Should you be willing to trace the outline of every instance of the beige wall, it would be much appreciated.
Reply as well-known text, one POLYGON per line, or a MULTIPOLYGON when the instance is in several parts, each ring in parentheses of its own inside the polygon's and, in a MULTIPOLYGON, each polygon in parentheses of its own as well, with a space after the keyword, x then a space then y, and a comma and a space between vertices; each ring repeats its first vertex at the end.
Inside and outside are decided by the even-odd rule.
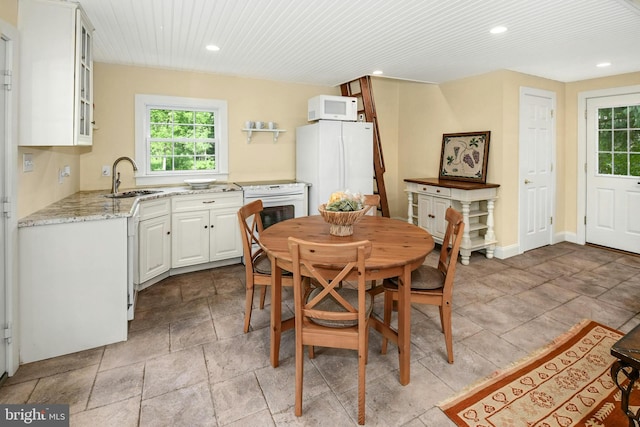
MULTIPOLYGON (((40 147, 19 148, 18 160, 18 215, 22 217, 79 190, 109 190, 111 180, 100 175, 102 165, 110 165, 120 155, 134 156, 134 94, 140 93, 226 99, 229 106, 230 181, 284 179, 295 178, 295 127, 306 123, 306 100, 320 93, 339 94, 339 88, 286 83, 201 73, 193 73, 95 63, 95 118, 97 126, 92 147, 62 148, 40 147), (255 135, 250 145, 246 141, 246 134, 240 130, 245 120, 274 120, 285 130, 275 145, 268 134, 255 135), (34 155, 35 171, 22 173, 22 156, 25 152, 34 155), (58 170, 66 165, 71 166, 71 176, 58 183, 58 170)), ((556 174, 557 182, 556 232, 576 233, 577 194, 577 95, 582 91, 640 84, 640 73, 566 84, 510 71, 499 71, 439 85, 380 78, 373 78, 373 85, 386 169, 385 179, 392 217, 406 217, 407 205, 403 179, 438 176, 442 133, 482 130, 492 130, 488 169, 488 182, 500 183, 499 200, 496 206, 496 230, 501 248, 516 245, 518 241, 517 217, 518 199, 518 183, 513 177, 518 175, 519 90, 523 86, 551 91, 557 94, 556 174)), ((134 187, 133 173, 122 172, 122 188, 134 187)))
MULTIPOLYGON (((518 110, 520 85, 557 92, 559 98, 558 107, 562 107, 563 84, 543 79, 507 71, 499 71, 483 75, 438 85, 401 81, 393 82, 398 88, 398 145, 397 164, 391 168, 398 171, 392 188, 396 196, 391 204, 392 216, 407 217, 407 201, 403 191, 405 178, 438 177, 442 138, 443 133, 491 130, 487 182, 500 184, 499 201, 496 205, 496 230, 501 246, 517 244, 517 218, 518 192, 517 180, 508 178, 518 174, 518 110)), ((376 91, 376 107, 384 102, 376 91)), ((558 136, 565 124, 559 119, 558 136)), ((381 119, 381 127, 387 126, 381 119)))
MULTIPOLYGON (((41 147, 20 147, 18 159, 18 215, 23 217, 79 190, 109 190, 112 178, 100 176, 102 165, 111 165, 118 156, 134 156, 134 95, 140 93, 205 98, 226 99, 228 103, 230 181, 286 179, 295 179, 295 127, 306 124, 307 99, 318 94, 339 94, 339 88, 278 82, 201 73, 195 73, 94 63, 95 76, 94 83, 95 103, 94 118, 97 126, 92 147, 61 148, 41 147), (240 130, 246 120, 274 121, 287 132, 281 133, 277 143, 273 143, 272 134, 262 133, 253 135, 251 144, 247 144, 246 134, 240 130), (25 152, 34 154, 34 172, 22 173, 22 156, 25 152), (58 183, 57 170, 69 164, 72 171, 71 176, 58 183)), ((123 168, 121 178, 123 189, 134 187, 133 173, 123 168)))
MULTIPOLYGON (((380 140, 382 145, 382 154, 385 166, 384 181, 387 192, 388 205, 392 207, 398 203, 398 198, 403 199, 404 193, 399 194, 397 190, 398 186, 398 154, 401 145, 399 135, 399 88, 396 80, 372 77, 372 89, 379 126, 378 127, 380 140)), ((398 216, 392 210, 391 216, 398 216)))
MULTIPOLYGON (((295 127, 306 124, 307 100, 318 94, 338 94, 340 88, 295 84, 201 73, 194 73, 114 65, 100 63, 95 65, 95 103, 94 118, 99 129, 94 133, 94 143, 91 150, 81 155, 81 186, 82 190, 109 189, 111 184, 110 178, 101 176, 101 165, 111 165, 117 157, 125 155, 134 157, 134 94, 154 94, 228 100, 229 152, 229 181, 295 179, 295 127), (246 120, 275 121, 285 132, 280 134, 277 143, 273 142, 272 134, 254 133, 250 145, 241 129, 246 120)), ((121 178, 122 182, 121 189, 136 186, 131 173, 126 173, 126 168, 121 178)))
POLYGON ((526 87, 550 91, 556 93, 556 207, 555 230, 558 235, 571 235, 576 233, 577 197, 577 110, 578 94, 584 91, 636 85, 640 83, 640 72, 573 83, 564 83, 504 70, 438 85, 380 79, 374 79, 374 92, 378 110, 382 104, 391 110, 379 116, 387 167, 386 181, 390 194, 391 216, 406 217, 406 197, 403 192, 405 178, 438 176, 442 134, 452 132, 492 130, 487 181, 500 184, 499 199, 496 205, 496 231, 499 241, 498 246, 504 248, 518 244, 518 183, 516 178, 519 173, 519 109, 520 87, 526 87), (397 139, 397 153, 389 155, 387 139, 397 139), (389 127, 398 134, 386 136, 383 131, 389 127), (380 82, 385 82, 385 90, 377 90, 380 82))
POLYGON ((17 27, 18 5, 18 0, 0 0, 0 19, 16 27, 17 27))

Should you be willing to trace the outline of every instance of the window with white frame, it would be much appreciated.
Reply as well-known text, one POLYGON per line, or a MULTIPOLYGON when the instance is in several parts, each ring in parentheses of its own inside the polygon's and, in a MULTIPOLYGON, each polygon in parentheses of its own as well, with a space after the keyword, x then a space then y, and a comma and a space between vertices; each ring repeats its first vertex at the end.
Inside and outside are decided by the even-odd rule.
POLYGON ((190 98, 149 95, 135 95, 136 125, 136 160, 139 169, 136 178, 138 184, 159 184, 176 183, 188 178, 214 178, 226 180, 228 173, 227 104, 224 100, 190 98))

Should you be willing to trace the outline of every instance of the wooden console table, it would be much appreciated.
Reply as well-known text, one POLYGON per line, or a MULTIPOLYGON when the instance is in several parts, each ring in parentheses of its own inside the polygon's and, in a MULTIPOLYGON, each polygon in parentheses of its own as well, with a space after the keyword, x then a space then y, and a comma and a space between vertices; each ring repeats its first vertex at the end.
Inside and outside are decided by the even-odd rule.
POLYGON ((611 354, 618 359, 611 367, 611 377, 622 393, 621 408, 629 420, 629 427, 636 427, 640 426, 640 409, 634 414, 629 408, 629 402, 630 394, 634 387, 634 383, 638 380, 640 367, 640 325, 638 325, 612 346, 611 350, 611 354), (621 371, 630 382, 625 386, 618 381, 618 375, 621 371))
POLYGON ((493 258, 495 247, 497 241, 494 229, 494 206, 499 185, 488 183, 484 184, 472 182, 448 180, 443 180, 436 178, 411 178, 405 179, 408 198, 408 222, 418 225, 431 233, 437 243, 441 243, 446 229, 445 211, 450 206, 462 213, 465 227, 460 248, 461 263, 468 266, 471 252, 485 249, 487 258, 493 258))

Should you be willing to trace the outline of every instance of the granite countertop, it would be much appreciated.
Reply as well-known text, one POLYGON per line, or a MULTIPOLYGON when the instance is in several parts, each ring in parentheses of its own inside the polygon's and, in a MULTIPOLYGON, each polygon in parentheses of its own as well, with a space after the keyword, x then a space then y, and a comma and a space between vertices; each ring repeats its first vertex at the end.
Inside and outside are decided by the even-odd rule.
MULTIPOLYGON (((127 217, 132 216, 138 203, 144 201, 179 195, 201 194, 234 191, 242 191, 241 187, 231 183, 218 183, 206 189, 193 189, 189 187, 168 187, 144 188, 144 190, 155 190, 160 192, 141 196, 126 198, 109 198, 104 196, 110 192, 107 190, 81 191, 58 201, 32 214, 18 220, 18 227, 29 227, 33 226, 102 220, 127 217)), ((125 192, 137 189, 121 190, 125 192)))

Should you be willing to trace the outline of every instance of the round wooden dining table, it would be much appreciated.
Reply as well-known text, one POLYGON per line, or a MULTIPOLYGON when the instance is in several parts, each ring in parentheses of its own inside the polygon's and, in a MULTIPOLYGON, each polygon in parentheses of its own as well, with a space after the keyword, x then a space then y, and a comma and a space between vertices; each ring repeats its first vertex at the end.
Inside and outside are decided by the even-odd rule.
POLYGON ((398 320, 397 330, 394 330, 372 315, 371 326, 398 345, 400 383, 405 386, 410 380, 410 294, 411 272, 419 267, 434 247, 434 240, 426 230, 404 221, 377 216, 363 216, 354 226, 354 233, 350 236, 334 236, 329 233, 329 224, 319 215, 291 219, 274 224, 263 231, 260 236, 260 241, 272 263, 270 355, 272 366, 277 367, 279 363, 280 340, 282 331, 293 328, 293 319, 288 319, 283 322, 281 316, 282 292, 282 270, 292 271, 292 259, 288 247, 288 238, 293 237, 317 243, 344 243, 368 240, 372 243, 372 253, 366 261, 366 280, 380 280, 399 276, 404 278, 399 281, 398 320))

